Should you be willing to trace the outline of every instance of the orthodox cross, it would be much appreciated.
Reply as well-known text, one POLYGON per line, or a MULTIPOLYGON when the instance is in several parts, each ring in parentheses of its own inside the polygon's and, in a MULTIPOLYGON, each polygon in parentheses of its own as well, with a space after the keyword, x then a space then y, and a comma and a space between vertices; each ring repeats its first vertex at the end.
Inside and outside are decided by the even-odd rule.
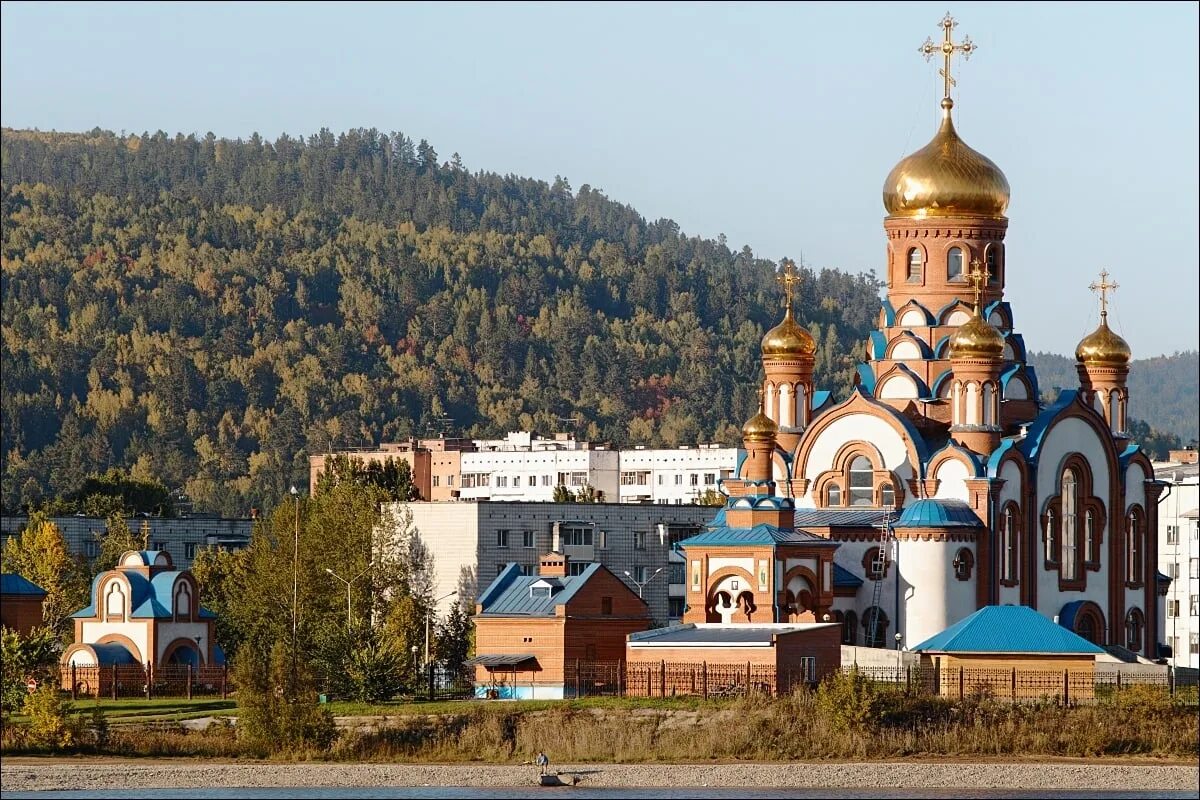
POLYGON ((799 283, 800 278, 795 268, 795 264, 790 258, 786 258, 781 262, 782 268, 780 275, 776 278, 784 286, 786 308, 790 310, 792 305, 794 286, 799 283))
POLYGON ((978 49, 978 45, 972 42, 968 36, 964 37, 961 43, 955 44, 952 39, 952 30, 958 25, 948 12, 940 23, 943 30, 943 40, 939 46, 931 38, 927 38, 919 50, 928 62, 934 54, 940 51, 945 65, 938 72, 944 79, 944 97, 949 99, 951 86, 957 85, 951 74, 951 58, 957 52, 961 53, 965 59, 969 59, 971 53, 978 49))
POLYGON ((976 258, 971 261, 971 271, 967 273, 967 277, 973 286, 974 302, 976 311, 979 312, 983 285, 989 280, 989 273, 986 266, 982 265, 980 259, 976 258))
POLYGON ((1109 274, 1105 268, 1100 273, 1100 283, 1094 282, 1089 285, 1091 291, 1100 293, 1101 309, 1101 315, 1102 321, 1106 321, 1107 317, 1107 305, 1108 301, 1107 296, 1108 292, 1116 290, 1120 286, 1115 282, 1108 282, 1109 274))

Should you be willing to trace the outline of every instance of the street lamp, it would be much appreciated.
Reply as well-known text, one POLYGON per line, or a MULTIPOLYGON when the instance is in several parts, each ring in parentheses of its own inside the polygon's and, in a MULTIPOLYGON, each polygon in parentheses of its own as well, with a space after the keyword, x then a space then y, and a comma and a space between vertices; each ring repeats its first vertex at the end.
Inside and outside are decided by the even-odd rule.
POLYGON ((294 701, 297 676, 297 653, 298 645, 297 641, 298 625, 298 550, 299 518, 299 494, 297 489, 293 484, 289 490, 293 498, 295 511, 294 518, 293 583, 292 624, 292 647, 291 692, 294 701))
POLYGON ((642 581, 638 581, 629 571, 623 571, 623 574, 629 578, 637 587, 639 598, 642 599, 643 591, 644 587, 656 577, 659 573, 663 572, 664 568, 659 566, 649 577, 642 581))
POLYGON ((351 606, 351 590, 352 584, 368 572, 372 568, 369 566, 351 579, 347 580, 336 574, 332 569, 326 568, 325 572, 345 584, 347 589, 347 630, 349 631, 352 625, 351 606))

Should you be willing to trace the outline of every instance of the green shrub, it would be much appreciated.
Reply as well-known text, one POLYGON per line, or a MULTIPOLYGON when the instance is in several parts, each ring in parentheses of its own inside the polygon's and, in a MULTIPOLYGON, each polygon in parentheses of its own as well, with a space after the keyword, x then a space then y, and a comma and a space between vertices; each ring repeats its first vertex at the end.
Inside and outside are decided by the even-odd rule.
POLYGON ((73 705, 53 684, 45 683, 36 691, 28 695, 24 702, 23 711, 29 717, 28 738, 30 744, 52 750, 61 750, 79 744, 83 738, 81 721, 77 715, 72 714, 73 705))
POLYGON ((286 753, 326 752, 336 737, 336 731, 332 715, 318 704, 311 674, 303 663, 298 664, 293 680, 289 650, 281 641, 273 649, 267 663, 257 658, 250 648, 242 648, 235 666, 235 682, 237 686, 238 712, 237 736, 250 752, 260 755, 274 755, 286 753))
POLYGON ((848 672, 838 672, 825 679, 818 688, 816 704, 820 714, 842 730, 863 731, 875 726, 880 720, 883 704, 881 694, 865 676, 856 669, 848 672))

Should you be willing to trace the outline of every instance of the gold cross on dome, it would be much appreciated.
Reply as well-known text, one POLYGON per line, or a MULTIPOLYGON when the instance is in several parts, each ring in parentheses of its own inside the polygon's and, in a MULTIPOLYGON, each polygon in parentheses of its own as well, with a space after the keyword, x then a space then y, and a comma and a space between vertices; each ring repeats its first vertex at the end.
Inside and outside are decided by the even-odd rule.
POLYGON ((973 286, 975 310, 979 312, 983 287, 989 279, 989 273, 985 265, 977 258, 971 261, 971 270, 967 273, 967 277, 973 286))
POLYGON ((782 269, 776 279, 784 286, 786 308, 791 309, 794 290, 795 285, 799 283, 800 278, 797 272, 795 263, 789 258, 784 258, 781 263, 782 269))
POLYGON ((1088 286, 1092 291, 1100 293, 1101 311, 1101 317, 1106 320, 1107 314, 1108 292, 1116 290, 1120 286, 1115 282, 1108 282, 1109 274, 1105 268, 1100 273, 1100 283, 1094 282, 1088 286))
POLYGON ((940 24, 943 30, 943 41, 938 45, 929 36, 919 49, 928 62, 934 54, 940 52, 943 58, 944 66, 939 70, 939 74, 944 78, 944 98, 950 98, 950 88, 957 84, 951 73, 951 58, 957 52, 962 54, 965 60, 979 47, 970 40, 969 36, 964 37, 961 43, 954 43, 952 37, 952 30, 958 25, 948 11, 940 24))

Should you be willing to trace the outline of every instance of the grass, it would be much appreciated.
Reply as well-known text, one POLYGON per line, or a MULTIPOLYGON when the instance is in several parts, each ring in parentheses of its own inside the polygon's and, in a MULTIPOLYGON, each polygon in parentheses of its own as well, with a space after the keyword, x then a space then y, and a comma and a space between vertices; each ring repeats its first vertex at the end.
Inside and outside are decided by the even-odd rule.
POLYGON ((336 716, 395 716, 461 714, 475 708, 489 707, 515 713, 533 712, 559 708, 579 710, 594 709, 632 709, 697 710, 703 708, 721 708, 729 705, 734 701, 713 699, 706 701, 699 697, 649 698, 589 697, 577 700, 524 700, 487 702, 470 700, 424 701, 404 700, 373 704, 348 701, 335 701, 328 704, 329 710, 336 716))
MULTIPOLYGON (((120 725, 148 722, 174 722, 211 716, 236 715, 236 701, 232 699, 209 698, 183 699, 167 699, 121 698, 115 701, 108 699, 82 698, 73 703, 73 709, 86 715, 91 713, 94 708, 100 708, 111 723, 120 725)), ((16 714, 11 717, 12 722, 19 725, 28 723, 26 715, 16 714)))

